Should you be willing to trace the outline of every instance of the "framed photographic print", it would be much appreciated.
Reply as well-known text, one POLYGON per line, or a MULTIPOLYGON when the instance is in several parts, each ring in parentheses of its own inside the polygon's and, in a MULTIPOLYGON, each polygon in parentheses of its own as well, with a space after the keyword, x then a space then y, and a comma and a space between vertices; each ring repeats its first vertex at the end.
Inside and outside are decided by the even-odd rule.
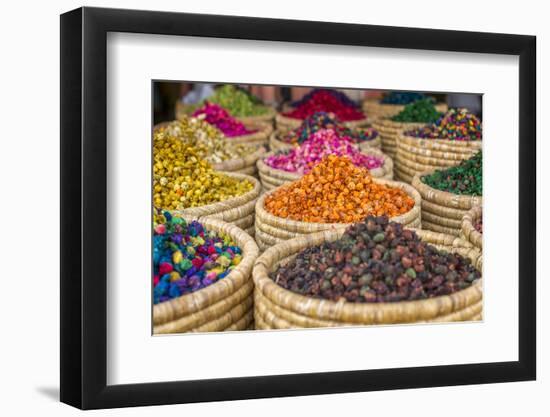
POLYGON ((535 37, 515 35, 129 10, 82 8, 61 15, 61 401, 85 409, 533 380, 536 375, 535 37))

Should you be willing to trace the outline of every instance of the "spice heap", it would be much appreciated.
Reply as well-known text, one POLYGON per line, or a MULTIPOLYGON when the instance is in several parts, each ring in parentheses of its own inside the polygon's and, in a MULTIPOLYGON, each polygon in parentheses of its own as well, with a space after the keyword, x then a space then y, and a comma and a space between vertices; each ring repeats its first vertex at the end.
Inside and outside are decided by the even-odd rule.
POLYGON ((420 138, 431 139, 441 139, 461 141, 477 141, 482 139, 482 128, 481 121, 473 114, 468 112, 467 109, 451 109, 444 114, 434 123, 405 133, 406 135, 420 138))
POLYGON ((302 251, 290 263, 278 267, 270 276, 279 286, 306 296, 337 301, 343 299, 349 302, 391 302, 422 299, 449 294, 468 287, 477 280, 481 278, 481 274, 473 267, 470 260, 459 255, 438 250, 433 246, 421 241, 414 231, 406 229, 399 223, 389 222, 387 217, 369 217, 365 221, 350 226, 339 240, 308 248, 302 251))
POLYGON ((416 101, 426 98, 424 94, 420 93, 410 92, 399 92, 393 91, 384 96, 379 102, 383 104, 406 105, 416 101))
POLYGON ((219 235, 212 231, 207 231, 200 222, 194 221, 188 223, 182 218, 171 216, 167 211, 163 215, 166 223, 157 224, 154 229, 153 244, 153 296, 155 304, 162 302, 199 290, 220 280, 227 276, 241 260, 241 249, 233 243, 229 237, 219 235))
POLYGON ((193 113, 193 117, 201 118, 211 125, 215 126, 218 129, 227 137, 233 137, 247 135, 254 133, 256 131, 247 129, 245 125, 230 115, 229 112, 219 105, 208 102, 204 103, 202 107, 198 109, 193 113))
POLYGON ((153 144, 153 199, 155 207, 167 210, 181 210, 191 207, 201 206, 225 200, 232 197, 240 195, 252 190, 253 186, 249 181, 238 180, 213 170, 210 164, 201 157, 196 147, 171 135, 156 135, 153 144))
POLYGON ((334 129, 322 129, 311 135, 309 139, 304 142, 298 147, 294 148, 290 151, 280 152, 265 159, 264 163, 273 168, 301 174, 308 173, 318 163, 324 158, 329 155, 345 156, 349 157, 354 165, 371 169, 379 168, 385 161, 381 158, 373 155, 369 155, 362 153, 354 146, 348 137, 339 137, 334 129))
POLYGON ((223 85, 215 90, 214 94, 208 97, 209 102, 217 104, 227 110, 232 116, 237 117, 257 116, 266 114, 268 110, 268 107, 264 106, 259 99, 251 94, 247 91, 233 85, 223 85))
POLYGON ((327 112, 332 113, 341 121, 351 121, 364 119, 365 115, 355 106, 352 106, 345 103, 342 100, 326 90, 319 90, 313 94, 305 101, 291 111, 283 114, 284 116, 292 118, 303 119, 317 112, 327 112))
POLYGON ((228 143, 222 132, 205 121, 194 117, 180 116, 179 120, 170 122, 154 131, 154 141, 161 137, 173 137, 184 141, 194 146, 201 157, 211 163, 219 163, 231 159, 237 159, 255 152, 256 148, 245 145, 228 143))
POLYGON ((325 94, 330 94, 340 101, 344 106, 359 108, 360 106, 354 101, 349 98, 346 94, 342 92, 337 90, 320 88, 315 88, 305 95, 299 100, 295 101, 291 104, 294 108, 300 106, 311 99, 315 96, 320 93, 325 94))
POLYGON ((431 174, 423 176, 421 179, 424 183, 435 189, 461 195, 482 196, 482 188, 483 184, 482 177, 482 152, 480 151, 474 155, 474 156, 458 165, 444 170, 437 170, 431 174))
POLYGON ((436 110, 432 99, 429 98, 425 98, 409 104, 399 113, 391 118, 392 121, 410 123, 434 123, 442 114, 436 110))
POLYGON ((290 131, 280 139, 285 143, 300 144, 307 140, 311 135, 321 129, 334 129, 339 136, 345 136, 349 138, 355 143, 360 143, 373 140, 378 136, 378 132, 372 128, 357 129, 353 130, 340 123, 334 115, 324 112, 316 112, 307 118, 306 117, 299 127, 290 131))
POLYGON ((375 183, 367 169, 356 167, 348 157, 329 155, 314 167, 311 171, 300 179, 282 187, 267 196, 265 200, 265 209, 273 215, 298 221, 328 223, 350 223, 359 221, 370 215, 385 215, 392 217, 406 213, 414 207, 414 201, 401 189, 375 183))

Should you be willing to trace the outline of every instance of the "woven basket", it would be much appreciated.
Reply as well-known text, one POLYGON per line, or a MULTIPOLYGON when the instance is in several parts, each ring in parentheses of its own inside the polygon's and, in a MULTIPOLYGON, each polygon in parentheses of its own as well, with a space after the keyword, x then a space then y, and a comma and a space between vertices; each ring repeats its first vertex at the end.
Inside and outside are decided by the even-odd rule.
POLYGON ((482 216, 482 206, 475 206, 465 214, 462 220, 461 227, 462 237, 471 243, 481 251, 483 247, 483 235, 475 229, 474 225, 482 216))
MULTIPOLYGON (((444 169, 458 165, 464 160, 470 158, 482 148, 482 141, 456 141, 441 139, 424 139, 408 136, 401 133, 397 137, 397 152, 395 158, 396 170, 406 173, 407 177, 413 177, 418 173, 440 169, 444 169)), ((406 179, 400 176, 400 179, 406 181, 406 179)))
MULTIPOLYGON (((380 99, 368 99, 363 102, 362 108, 364 112, 367 116, 371 122, 373 122, 383 118, 388 118, 396 115, 402 111, 405 107, 405 105, 390 104, 386 104, 380 103, 380 99)), ((446 103, 437 103, 434 108, 439 112, 445 112, 449 109, 446 103)))
POLYGON ((266 152, 264 146, 259 146, 254 152, 250 154, 240 158, 232 159, 228 160, 212 165, 215 170, 220 171, 241 173, 247 175, 256 176, 257 172, 257 168, 256 165, 257 161, 263 158, 266 152))
POLYGON ((437 190, 425 184, 421 181, 421 177, 432 172, 430 171, 416 174, 412 180, 412 185, 420 194, 422 198, 422 228, 425 229, 459 236, 462 229, 462 220, 469 210, 482 204, 482 197, 462 195, 458 195, 443 191, 437 190))
MULTIPOLYGON (((258 171, 262 185, 265 190, 270 190, 286 183, 298 180, 302 175, 300 174, 273 168, 264 163, 265 159, 274 153, 269 153, 257 161, 257 165, 258 171)), ((380 167, 369 171, 373 177, 391 180, 393 179, 393 160, 376 148, 370 148, 366 151, 361 152, 368 155, 372 155, 383 158, 384 164, 380 167)))
POLYGON ((409 123, 395 122, 388 118, 380 118, 373 123, 373 127, 379 132, 382 144, 382 150, 394 159, 397 149, 396 138, 404 131, 417 128, 424 126, 424 123, 409 123))
POLYGON ((258 247, 252 238, 234 225, 215 219, 200 219, 206 229, 228 235, 242 250, 242 261, 226 277, 211 285, 195 292, 158 304, 153 306, 153 333, 158 334, 191 332, 209 332, 247 329, 253 320, 253 283, 251 279, 252 267, 259 253, 258 247))
MULTIPOLYGON (((275 118, 277 130, 286 131, 298 128, 302 124, 303 120, 301 119, 293 118, 282 115, 284 114, 278 113, 275 118)), ((342 122, 342 124, 352 129, 361 127, 365 127, 369 125, 370 121, 365 118, 353 121, 348 121, 342 122)))
POLYGON ((250 130, 254 130, 255 132, 250 134, 238 136, 230 137, 227 138, 228 142, 237 144, 252 145, 264 146, 268 145, 270 137, 273 131, 273 127, 270 123, 260 122, 248 122, 244 125, 250 130))
MULTIPOLYGON (((271 193, 276 191, 276 188, 262 195, 257 201, 255 211, 255 238, 261 250, 263 250, 278 243, 297 237, 326 230, 339 229, 349 226, 349 224, 343 223, 318 223, 297 221, 278 217, 268 212, 264 207, 266 197, 271 193)), ((415 201, 415 205, 408 213, 390 219, 410 227, 421 228, 421 223, 420 211, 421 203, 421 199, 420 195, 414 188, 409 185, 404 183, 381 179, 374 179, 378 183, 399 188, 403 190, 415 201)), ((285 184, 280 187, 289 186, 285 184)))
MULTIPOLYGON (((340 238, 345 229, 341 229, 326 231, 301 237, 280 243, 266 250, 257 260, 254 266, 253 275, 255 290, 254 316, 257 329, 278 329, 322 327, 430 322, 444 322, 480 320, 482 312, 482 279, 465 289, 450 295, 421 300, 390 303, 352 303, 345 301, 336 302, 303 296, 282 288, 269 278, 268 274, 279 265, 289 261, 303 249, 340 238)), ((438 248, 457 253, 470 258, 477 269, 481 271, 482 267, 481 253, 469 243, 456 237, 417 229, 418 234, 423 241, 430 243, 438 248)))
MULTIPOLYGON (((270 136, 269 141, 270 149, 271 151, 286 150, 292 149, 294 147, 299 145, 296 144, 292 144, 284 142, 280 138, 285 135, 289 131, 285 130, 281 130, 277 129, 270 136)), ((359 149, 364 150, 371 148, 375 148, 380 149, 382 144, 381 139, 379 135, 373 139, 369 141, 362 142, 358 144, 359 149)), ((359 131, 363 128, 356 128, 355 131, 359 131)))
MULTIPOLYGON (((254 148, 256 149, 253 153, 240 158, 231 159, 218 163, 212 164, 212 167, 216 170, 220 171, 233 172, 254 176, 257 174, 256 161, 262 157, 265 152, 265 148, 261 145, 254 148)), ((237 145, 242 144, 239 138, 244 138, 247 136, 240 136, 242 137, 228 138, 224 138, 229 145, 237 145)), ((169 122, 162 122, 154 125, 153 130, 156 130, 169 124, 169 122)), ((254 146, 254 143, 250 143, 250 146, 254 146)), ((267 142, 267 136, 265 140, 267 142)))
MULTIPOLYGON (((267 110, 265 114, 257 116, 235 117, 238 120, 244 123, 245 125, 253 123, 265 123, 269 125, 273 125, 273 121, 277 112, 273 108, 269 106, 265 106, 267 110)), ((197 109, 196 105, 185 104, 178 100, 175 106, 175 114, 176 120, 184 116, 189 116, 197 109)))
POLYGON ((205 219, 218 219, 233 224, 246 231, 254 235, 254 225, 255 219, 254 215, 255 205, 261 193, 261 184, 257 179, 248 175, 238 173, 224 172, 224 174, 237 179, 250 181, 253 185, 253 189, 245 194, 227 199, 223 201, 202 206, 189 208, 179 211, 173 211, 174 214, 180 215, 186 218, 202 221, 205 219))

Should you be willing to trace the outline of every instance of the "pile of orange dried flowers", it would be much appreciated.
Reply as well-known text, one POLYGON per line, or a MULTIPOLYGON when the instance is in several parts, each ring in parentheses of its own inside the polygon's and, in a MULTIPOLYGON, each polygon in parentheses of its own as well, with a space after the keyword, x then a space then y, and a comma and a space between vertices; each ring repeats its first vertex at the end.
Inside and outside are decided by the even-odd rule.
POLYGON ((368 170, 354 165, 348 157, 331 155, 324 159, 313 168, 309 174, 304 175, 301 179, 282 187, 266 197, 265 202, 265 209, 273 215, 298 221, 326 223, 351 223, 360 221, 369 215, 394 217, 405 213, 412 209, 415 201, 401 189, 375 183, 368 170))

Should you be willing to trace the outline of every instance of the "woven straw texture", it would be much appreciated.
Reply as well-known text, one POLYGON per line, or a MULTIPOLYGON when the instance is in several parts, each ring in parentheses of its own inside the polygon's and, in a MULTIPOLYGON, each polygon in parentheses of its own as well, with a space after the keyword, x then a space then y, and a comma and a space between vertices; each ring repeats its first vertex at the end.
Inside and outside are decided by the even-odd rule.
MULTIPOLYGON (((289 131, 287 130, 298 128, 304 120, 284 116, 284 115, 280 113, 275 116, 276 128, 282 131, 289 131)), ((370 121, 365 116, 365 118, 353 121, 348 121, 342 123, 349 128, 354 128, 365 127, 369 125, 370 121)))
POLYGON ((408 136, 401 133, 397 135, 396 142, 397 143, 395 161, 397 175, 400 180, 406 181, 418 173, 439 169, 443 169, 458 165, 462 161, 471 157, 482 148, 482 141, 454 141, 442 139, 421 139, 408 136))
POLYGON ((252 267, 259 253, 258 247, 252 238, 242 230, 234 225, 215 219, 201 219, 201 223, 208 229, 227 235, 242 249, 243 256, 241 262, 223 279, 205 288, 153 306, 153 334, 192 332, 206 332, 232 330, 242 330, 248 328, 252 321, 253 315, 253 284, 251 278, 252 267))
MULTIPOLYGON (((257 166, 262 186, 265 190, 270 190, 288 182, 292 182, 301 178, 302 174, 295 173, 273 168, 265 164, 264 160, 273 154, 269 153, 257 161, 257 166)), ((370 170, 372 177, 393 180, 393 160, 376 148, 370 148, 367 150, 361 152, 368 155, 373 155, 384 159, 383 165, 378 168, 370 170)))
POLYGON ((235 225, 246 231, 254 233, 254 216, 255 204, 261 193, 261 184, 257 179, 248 175, 237 173, 225 172, 226 175, 241 180, 247 180, 253 184, 253 189, 245 194, 228 199, 227 200, 203 206, 190 208, 179 211, 173 211, 173 213, 178 214, 186 218, 203 221, 205 219, 218 219, 235 225))
POLYGON ((409 123, 395 122, 388 118, 380 118, 373 122, 373 126, 379 133, 382 144, 382 150, 394 159, 396 153, 397 147, 396 139, 404 131, 421 127, 425 124, 421 123, 409 123))
POLYGON ((482 204, 482 197, 462 195, 458 195, 443 191, 437 190, 425 184, 421 181, 421 177, 430 173, 430 171, 414 175, 412 181, 412 185, 420 194, 422 198, 422 228, 425 229, 459 236, 462 230, 462 219, 467 213, 471 209, 482 204))
MULTIPOLYGON (((363 110, 371 122, 384 118, 388 118, 398 114, 405 108, 405 105, 387 104, 383 104, 379 102, 379 99, 368 99, 363 102, 363 110)), ((446 103, 437 103, 435 106, 436 110, 440 112, 445 112, 449 109, 446 103)))
MULTIPOLYGON (((303 296, 282 288, 270 279, 268 274, 279 265, 289 261, 303 249, 337 239, 343 234, 344 228, 304 236, 278 244, 266 250, 257 260, 254 266, 253 277, 255 286, 254 297, 254 316, 257 329, 278 329, 345 326, 427 322, 440 322, 480 320, 482 312, 482 279, 465 289, 450 295, 421 300, 390 303, 352 303, 344 301, 335 302, 303 296)), ((469 243, 452 236, 421 230, 416 230, 421 239, 439 248, 454 252, 470 258, 478 270, 482 269, 481 253, 469 243)))
MULTIPOLYGON (((255 176, 257 173, 257 169, 256 164, 259 159, 263 158, 266 152, 265 148, 262 146, 258 146, 254 152, 250 154, 244 156, 240 158, 231 159, 212 165, 215 170, 229 172, 233 172, 245 174, 255 176)), ((227 139, 228 141, 231 139, 227 139)))
MULTIPOLYGON (((288 131, 276 129, 270 136, 269 141, 270 151, 287 150, 292 149, 295 145, 290 144, 283 141, 279 139, 288 132, 288 131)), ((375 148, 380 149, 382 145, 380 135, 379 135, 371 141, 363 142, 358 145, 361 150, 365 151, 371 148, 375 148)), ((363 128, 357 128, 353 130, 359 131, 363 128)))
POLYGON ((461 227, 462 234, 465 239, 471 243, 476 247, 482 251, 483 245, 483 235, 475 229, 474 225, 478 220, 482 218, 482 206, 475 206, 465 214, 462 220, 461 227))
MULTIPOLYGON (((276 112, 272 107, 266 106, 267 110, 266 114, 258 116, 238 117, 234 117, 239 120, 245 124, 254 123, 265 123, 272 126, 274 118, 275 118, 276 112)), ((176 120, 184 116, 190 116, 196 108, 194 105, 185 104, 178 100, 175 106, 175 114, 176 120)))
MULTIPOLYGON (((342 229, 350 225, 343 223, 318 223, 297 221, 278 217, 270 213, 264 208, 265 198, 271 193, 276 191, 277 188, 262 195, 257 201, 255 211, 255 238, 261 250, 293 238, 302 236, 326 230, 342 229)), ((414 207, 408 212, 402 215, 392 218, 392 220, 403 224, 409 227, 421 228, 421 198, 419 193, 411 186, 404 183, 381 179, 375 179, 376 182, 390 186, 399 188, 406 192, 415 202, 414 207)), ((290 182, 281 186, 282 187, 288 186, 290 182)))

